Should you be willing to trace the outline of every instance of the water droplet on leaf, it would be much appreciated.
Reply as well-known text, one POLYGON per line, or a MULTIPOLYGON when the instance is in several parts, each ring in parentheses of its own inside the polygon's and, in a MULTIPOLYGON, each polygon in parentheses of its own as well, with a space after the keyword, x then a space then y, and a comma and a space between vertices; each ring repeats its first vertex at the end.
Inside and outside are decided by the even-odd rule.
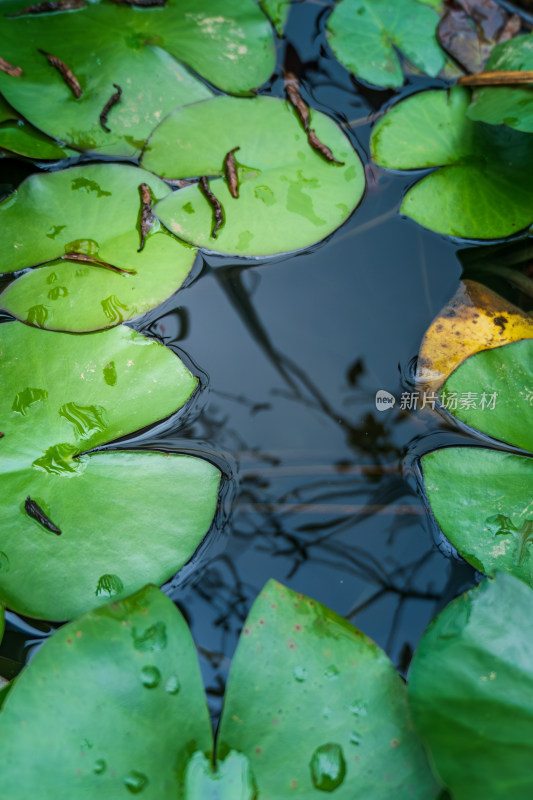
POLYGON ((303 682, 307 679, 308 675, 307 669, 302 666, 296 666, 293 671, 294 677, 298 682, 303 682))
POLYGON ((362 740, 362 737, 356 731, 352 731, 350 734, 350 738, 349 740, 352 745, 360 745, 362 740))
POLYGON ((147 688, 155 688, 159 685, 161 678, 161 674, 157 667, 149 665, 142 668, 141 673, 141 680, 143 685, 147 688))
POLYGON ((346 772, 346 765, 342 749, 340 745, 335 743, 327 743, 317 748, 314 752, 310 762, 310 766, 312 781, 315 788, 322 791, 331 792, 335 790, 343 782, 346 772))
POLYGON ((124 586, 120 578, 114 574, 104 574, 99 578, 95 593, 99 597, 113 597, 119 594, 124 590, 124 586))
POLYGON ((166 692, 173 695, 178 694, 180 689, 180 683, 179 679, 177 675, 171 675, 166 682, 165 687, 166 692))
POLYGON ((145 787, 148 783, 148 779, 146 775, 138 771, 132 770, 126 777, 124 780, 124 784, 129 791, 134 794, 140 793, 145 787))
POLYGON ((93 768, 93 772, 96 774, 103 774, 107 768, 107 764, 105 760, 103 759, 99 759, 95 761, 93 768))
POLYGON ((366 716, 367 712, 365 704, 361 701, 355 699, 350 705, 348 709, 353 715, 359 717, 366 716))
POLYGON ((326 669, 323 676, 330 680, 335 679, 339 676, 340 672, 339 671, 335 665, 329 665, 326 669))

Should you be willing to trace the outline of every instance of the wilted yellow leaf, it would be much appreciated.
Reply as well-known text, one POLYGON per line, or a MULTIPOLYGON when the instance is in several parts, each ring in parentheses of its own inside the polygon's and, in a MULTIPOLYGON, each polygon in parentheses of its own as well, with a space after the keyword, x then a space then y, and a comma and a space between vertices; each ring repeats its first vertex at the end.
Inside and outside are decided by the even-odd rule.
POLYGON ((490 349, 523 339, 533 339, 533 318, 514 305, 483 285, 471 280, 463 280, 452 299, 441 311, 429 327, 423 339, 419 355, 417 373, 417 383, 436 391, 456 367, 472 355, 480 351, 490 349))

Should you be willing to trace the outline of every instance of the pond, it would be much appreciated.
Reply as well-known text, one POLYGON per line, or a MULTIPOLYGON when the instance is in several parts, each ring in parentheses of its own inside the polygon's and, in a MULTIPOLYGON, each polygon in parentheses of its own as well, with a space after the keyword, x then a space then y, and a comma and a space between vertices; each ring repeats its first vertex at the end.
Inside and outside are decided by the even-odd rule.
MULTIPOLYGON (((199 253, 185 286, 159 306, 126 324, 171 348, 200 381, 200 391, 182 413, 103 448, 188 453, 213 462, 224 474, 213 528, 192 559, 164 588, 185 616, 197 646, 212 720, 218 722, 231 660, 250 606, 269 577, 326 605, 362 630, 383 648, 404 677, 425 626, 454 598, 482 577, 447 544, 429 512, 418 459, 438 447, 480 441, 449 414, 431 408, 411 409, 401 397, 417 393, 416 360, 425 331, 456 291, 463 270, 457 254, 466 242, 426 230, 398 212, 403 195, 421 173, 389 171, 372 163, 369 153, 371 129, 393 103, 423 90, 448 86, 448 81, 409 72, 403 88, 381 91, 353 78, 326 45, 325 27, 331 4, 315 0, 293 3, 284 38, 278 39, 276 71, 258 93, 285 98, 283 68, 297 74, 305 102, 336 120, 363 161, 367 184, 362 201, 346 222, 324 241, 292 254, 255 259, 199 253), (393 396, 395 402, 381 407, 376 398, 381 391, 393 396)), ((58 626, 6 611, 6 629, 0 652, 0 674, 11 680, 58 626)), ((57 169, 40 161, 39 165, 6 156, 0 160, 0 189, 4 197, 28 175, 57 169)), ((142 487, 143 475, 132 476, 142 487)), ((155 508, 152 526, 159 525, 155 508)))
MULTIPOLYGON (((437 416, 399 410, 401 392, 410 389, 412 363, 427 327, 455 290, 460 273, 455 244, 399 217, 396 209, 410 180, 369 165, 367 190, 359 209, 329 239, 303 253, 259 262, 211 256, 198 257, 193 281, 159 308, 134 323, 135 329, 149 333, 177 351, 205 383, 200 412, 184 427, 154 437, 147 433, 127 440, 137 446, 182 452, 193 438, 192 451, 230 465, 225 516, 214 542, 190 572, 186 585, 171 593, 184 611, 200 649, 207 688, 214 714, 218 713, 228 666, 251 601, 270 576, 324 603, 352 621, 384 647, 403 672, 420 635, 435 612, 472 581, 471 569, 439 553, 408 465, 415 456, 436 446, 439 429, 447 424, 437 416), (395 409, 378 413, 374 396, 384 389, 399 399, 395 409)), ((283 96, 282 58, 296 65, 310 104, 338 120, 367 165, 370 129, 390 93, 358 88, 343 67, 324 51, 324 5, 306 2, 294 8, 272 81, 261 92, 283 96)), ((24 664, 26 636, 12 615, 4 647, 15 662, 24 664)), ((35 169, 5 160, 3 183, 10 184, 35 169)), ((405 95, 429 86, 427 78, 411 77, 404 90, 405 95)))

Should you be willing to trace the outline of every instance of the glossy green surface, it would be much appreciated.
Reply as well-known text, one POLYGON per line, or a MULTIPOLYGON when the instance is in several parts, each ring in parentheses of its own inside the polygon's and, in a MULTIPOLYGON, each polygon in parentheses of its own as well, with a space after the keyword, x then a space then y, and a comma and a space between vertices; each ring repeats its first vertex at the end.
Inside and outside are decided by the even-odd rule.
POLYGON ((196 184, 175 192, 157 205, 156 214, 167 228, 182 239, 209 250, 227 254, 260 256, 295 250, 314 244, 330 234, 348 218, 361 199, 365 186, 364 171, 359 157, 344 134, 334 121, 317 111, 311 111, 311 126, 343 165, 328 162, 308 144, 306 135, 291 106, 285 101, 267 97, 248 99, 220 97, 180 109, 166 119, 150 138, 142 159, 142 166, 164 177, 173 178, 190 178, 204 175, 215 176, 210 182, 210 188, 222 205, 226 221, 213 239, 213 209, 196 184), (224 158, 235 146, 240 148, 235 154, 239 179, 239 198, 235 200, 230 194, 224 171, 224 158), (212 134, 213 124, 217 132, 216 138, 212 134))
POLYGON ((2 769, 0 773, 0 796, 17 800, 37 796, 43 800, 96 799, 116 800, 138 794, 145 800, 178 800, 183 797, 183 764, 195 749, 211 752, 212 736, 195 648, 186 624, 173 603, 154 587, 147 587, 132 597, 103 607, 60 629, 43 647, 17 680, 0 715, 2 746, 2 769))
POLYGON ((148 582, 165 582, 193 555, 209 528, 216 508, 220 472, 208 462, 193 457, 144 452, 110 452, 78 455, 162 419, 186 404, 198 382, 169 349, 125 327, 84 336, 46 332, 13 322, 0 326, 0 372, 3 388, 0 411, 4 436, 0 440, 0 514, 3 533, 0 578, 0 598, 12 609, 31 616, 60 620, 72 617, 115 596, 126 596, 148 582), (26 511, 27 497, 34 501, 61 533, 57 535, 26 511), (154 507, 158 509, 158 526, 153 523, 154 507))
POLYGON ((47 136, 22 119, 0 96, 0 149, 22 156, 37 160, 56 160, 79 155, 75 151, 63 146, 47 136))
POLYGON ((260 0, 259 4, 264 13, 269 17, 280 36, 282 36, 288 17, 292 1, 293 0, 260 0))
POLYGON ((3 391, 0 397, 0 415, 4 437, 0 439, 2 463, 9 459, 26 466, 43 455, 48 449, 61 443, 71 448, 74 454, 94 448, 165 418, 179 409, 191 396, 197 385, 197 380, 170 349, 124 326, 86 336, 46 332, 12 321, 0 326, 0 377, 3 391))
POLYGON ((438 793, 419 741, 412 731, 407 710, 404 685, 384 652, 373 642, 336 614, 317 602, 270 581, 254 604, 245 624, 232 665, 217 741, 217 756, 222 757, 231 749, 247 754, 259 789, 259 798, 319 800, 327 791, 340 800, 431 798, 438 793))
POLYGON ((533 452, 533 340, 527 339, 477 353, 469 358, 452 373, 443 387, 442 395, 447 404, 458 403, 451 413, 464 423, 496 439, 533 452), (477 395, 468 401, 468 391, 477 395), (465 395, 467 400, 460 401, 465 395))
POLYGON ((400 211, 420 224, 439 233, 465 238, 492 239, 507 236, 525 228, 533 222, 533 185, 529 178, 533 163, 529 136, 508 129, 477 125, 466 116, 471 94, 467 89, 456 87, 448 91, 430 91, 417 94, 397 104, 379 120, 372 133, 371 152, 376 163, 387 168, 407 170, 442 167, 419 181, 405 194, 400 211))
POLYGON ((405 80, 397 50, 401 53, 416 67, 430 76, 435 76, 444 66, 444 55, 437 42, 436 32, 439 16, 433 9, 426 7, 434 3, 422 3, 416 0, 340 0, 335 6, 327 24, 329 44, 338 60, 357 77, 371 84, 383 87, 400 87, 405 80))
POLYGON ((441 530, 464 558, 475 567, 486 574, 492 574, 495 569, 504 570, 533 585, 533 504, 531 500, 533 492, 533 459, 483 448, 465 447, 449 447, 430 453, 422 458, 425 489, 432 511, 441 530))
MULTIPOLYGON (((19 79, 0 72, 0 89, 10 103, 38 128, 78 149, 118 156, 132 156, 139 152, 151 130, 175 107, 210 96, 210 90, 186 70, 182 63, 224 91, 247 93, 268 79, 274 68, 274 42, 269 22, 253 0, 203 0, 200 8, 196 0, 168 0, 164 7, 138 8, 104 2, 89 2, 85 8, 59 13, 3 19, 0 34, 0 51, 6 60, 22 68, 24 73, 19 79), (79 81, 83 94, 78 100, 59 74, 38 51, 37 47, 56 56, 66 63, 79 81), (109 111, 107 133, 100 123, 99 116, 114 91, 113 83, 122 87, 121 101, 109 111)), ((27 7, 27 0, 7 0, 1 5, 4 14, 27 7)))
POLYGON ((197 250, 174 239, 156 220, 140 253, 140 183, 149 184, 154 202, 167 196, 171 191, 167 185, 152 174, 129 165, 101 164, 80 166, 57 172, 33 175, 0 204, 0 271, 10 273, 28 267, 36 267, 11 283, 0 296, 0 305, 24 322, 51 330, 89 331, 110 327, 137 316, 154 307, 173 294, 184 281, 194 262, 197 250), (128 272, 118 272, 108 267, 56 259, 71 252, 87 255, 128 272))
MULTIPOLYGON (((479 447, 451 447, 435 451, 421 457, 426 493, 436 521, 446 536, 468 562, 486 574, 492 574, 496 568, 510 573, 533 585, 533 555, 530 548, 533 543, 533 458, 479 447)), ((533 341, 523 340, 514 343, 477 353, 466 360, 447 379, 440 394, 440 399, 448 410, 465 424, 503 442, 533 451, 533 341)))
MULTIPOLYGON (((472 100, 467 112, 470 119, 496 125, 502 124, 521 131, 533 132, 533 97, 530 86, 501 86, 497 87, 478 88, 474 92, 472 100)), ((498 71, 529 70, 533 69, 533 35, 523 35, 515 38, 495 48, 492 53, 484 69, 498 71)))
POLYGON ((433 762, 455 800, 527 800, 533 795, 533 776, 531 770, 533 750, 533 593, 527 586, 509 575, 499 574, 494 581, 485 580, 480 586, 452 602, 430 625, 424 634, 415 655, 409 677, 409 700, 415 723, 430 749, 433 762))

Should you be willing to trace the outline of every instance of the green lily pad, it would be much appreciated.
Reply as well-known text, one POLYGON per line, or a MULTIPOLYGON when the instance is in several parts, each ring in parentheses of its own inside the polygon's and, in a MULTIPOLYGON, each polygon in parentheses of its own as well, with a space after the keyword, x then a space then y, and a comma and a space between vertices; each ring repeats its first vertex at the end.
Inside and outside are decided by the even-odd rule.
POLYGON ((44 645, 17 679, 0 715, 3 767, 0 774, 0 795, 21 800, 37 794, 43 798, 126 798, 139 793, 143 800, 175 800, 183 796, 183 776, 176 768, 188 760, 192 750, 211 751, 212 736, 196 653, 187 625, 171 601, 153 587, 148 587, 132 597, 103 607, 60 629, 44 645))
POLYGON ((282 36, 288 17, 291 5, 292 5, 292 0, 260 0, 260 7, 272 22, 278 34, 282 36))
POLYGON ((36 793, 59 800, 80 796, 87 798, 127 796, 127 790, 153 800, 255 800, 259 797, 318 799, 335 790, 335 798, 365 797, 365 787, 372 786, 372 798, 429 799, 438 792, 420 743, 411 728, 406 705, 405 688, 390 662, 377 646, 328 609, 271 581, 254 605, 243 632, 233 663, 213 771, 213 738, 210 730, 194 645, 183 619, 171 602, 151 586, 132 597, 103 607, 64 627, 49 639, 14 684, 0 716, 0 729, 6 742, 0 774, 0 794, 14 800, 24 800, 36 793))
POLYGON ((359 798, 432 798, 436 793, 436 786, 417 738, 412 731, 407 711, 403 684, 390 661, 377 645, 343 619, 317 602, 270 581, 256 601, 246 621, 232 665, 217 743, 217 757, 222 758, 231 750, 246 753, 259 789, 259 795, 283 800, 294 797, 319 798, 331 791, 340 800, 359 798))
MULTIPOLYGON (((90 2, 79 10, 42 15, 26 15, 2 19, 0 50, 2 57, 24 71, 20 78, 0 73, 0 89, 11 104, 39 129, 77 149, 117 156, 132 156, 139 152, 151 130, 172 110, 180 105, 210 96, 211 92, 174 59, 179 59, 220 89, 235 93, 247 93, 268 79, 274 68, 274 43, 270 25, 253 0, 203 0, 200 9, 196 0, 168 0, 163 8, 134 8, 121 4, 90 2), (58 72, 37 48, 58 57, 68 66, 79 82, 82 94, 77 98, 58 72), (100 115, 115 91, 115 84, 123 90, 120 99, 109 111, 106 131, 100 121, 100 115)), ((4 16, 27 7, 27 0, 9 0, 2 5, 4 16)))
MULTIPOLYGON (((497 569, 506 571, 533 585, 533 554, 529 546, 533 543, 533 458, 485 448, 451 447, 435 451, 422 457, 426 493, 435 519, 446 536, 468 562, 486 574, 491 574, 497 569)), ((533 340, 524 340, 475 354, 462 363, 446 380, 440 395, 442 403, 461 421, 497 439, 533 451, 533 340)))
POLYGON ((22 119, 0 96, 0 148, 20 156, 24 156, 38 161, 43 160, 57 160, 79 155, 75 152, 50 138, 22 119))
MULTIPOLYGON (((470 119, 496 125, 505 125, 520 131, 533 132, 533 97, 530 86, 500 86, 480 88, 475 90, 467 113, 470 119)), ((533 69, 533 35, 524 35, 512 39, 496 47, 487 62, 485 69, 498 71, 529 70, 533 69)))
POLYGON ((425 227, 442 234, 465 238, 490 239, 505 237, 525 228, 533 222, 533 186, 528 176, 533 165, 529 136, 503 127, 483 126, 471 121, 466 114, 470 99, 469 91, 459 86, 447 91, 429 91, 412 96, 392 108, 374 127, 371 142, 372 157, 378 165, 394 169, 421 169, 432 167, 442 167, 422 179, 406 193, 400 211, 425 227))
POLYGON ((45 332, 14 322, 0 325, 0 372, 3 389, 0 404, 3 436, 0 440, 0 513, 3 533, 0 578, 0 597, 10 608, 30 616, 61 620, 70 618, 114 596, 125 596, 149 581, 163 583, 190 559, 204 537, 215 512, 220 474, 210 463, 192 457, 144 452, 125 452, 80 454, 167 417, 187 402, 198 382, 169 349, 123 326, 87 336, 45 332), (32 509, 32 501, 54 527, 42 522, 32 509))
POLYGON ((209 250, 227 254, 260 256, 296 250, 318 242, 331 233, 348 218, 361 199, 365 184, 363 167, 357 154, 344 134, 334 121, 317 111, 311 111, 311 127, 343 165, 329 162, 310 146, 305 133, 291 106, 283 100, 267 97, 249 99, 217 98, 178 109, 159 126, 150 139, 142 158, 144 167, 166 178, 191 178, 211 175, 210 188, 223 207, 225 222, 213 239, 213 208, 196 183, 171 194, 156 206, 156 214, 166 227, 182 239, 209 250), (225 177, 224 164, 226 153, 238 147, 234 155, 239 179, 239 198, 232 197, 225 177))
POLYGON ((154 202, 171 193, 169 187, 153 175, 130 165, 104 164, 76 167, 62 171, 31 176, 10 196, 0 204, 0 268, 6 274, 36 266, 12 282, 0 296, 0 305, 23 322, 52 330, 89 331, 110 327, 137 316, 154 307, 173 294, 184 281, 194 262, 196 250, 176 240, 156 221, 146 238, 142 251, 138 252, 141 242, 140 224, 141 202, 139 187, 143 183, 149 185, 154 202), (91 257, 105 264, 57 259, 70 253, 91 257))
POLYGON ((509 575, 499 574, 495 580, 484 582, 446 607, 427 629, 415 654, 409 678, 409 698, 415 724, 429 747, 434 765, 455 800, 506 800, 510 797, 523 800, 533 795, 531 761, 533 754, 533 708, 531 702, 533 690, 533 595, 531 589, 509 575))
POLYGON ((426 6, 434 4, 415 0, 402 0, 401 4, 394 0, 341 0, 336 5, 327 23, 329 44, 338 60, 358 78, 376 86, 392 88, 402 86, 404 79, 401 64, 396 51, 400 51, 413 65, 430 76, 435 76, 444 67, 445 61, 444 55, 437 42, 436 33, 439 17, 435 10, 426 6))

